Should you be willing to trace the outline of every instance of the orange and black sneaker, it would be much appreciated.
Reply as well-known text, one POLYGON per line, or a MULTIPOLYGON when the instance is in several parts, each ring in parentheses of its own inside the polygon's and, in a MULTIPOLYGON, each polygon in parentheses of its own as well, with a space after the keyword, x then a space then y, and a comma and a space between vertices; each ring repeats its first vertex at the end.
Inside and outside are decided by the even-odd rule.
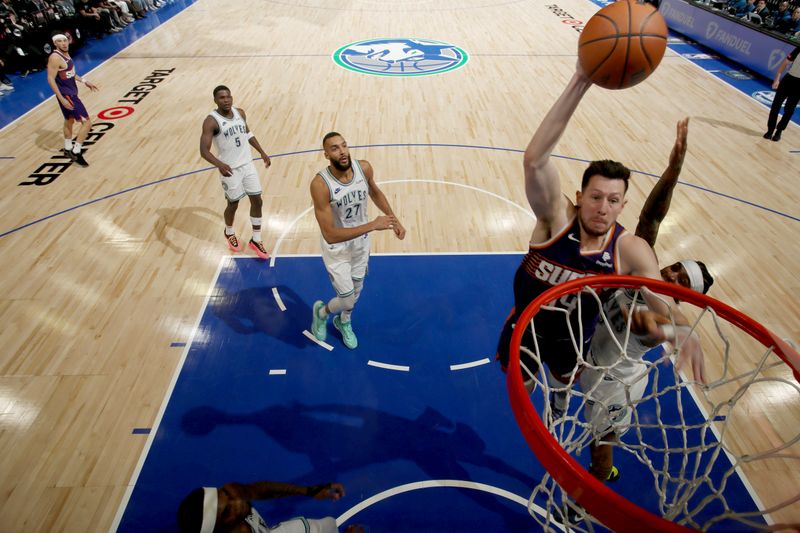
POLYGON ((257 242, 251 239, 248 245, 251 249, 253 249, 259 258, 266 260, 270 257, 263 244, 261 241, 257 242))
POLYGON ((227 235, 229 234, 225 233, 225 237, 227 241, 230 250, 234 252, 238 252, 242 251, 243 247, 238 239, 235 234, 227 235))

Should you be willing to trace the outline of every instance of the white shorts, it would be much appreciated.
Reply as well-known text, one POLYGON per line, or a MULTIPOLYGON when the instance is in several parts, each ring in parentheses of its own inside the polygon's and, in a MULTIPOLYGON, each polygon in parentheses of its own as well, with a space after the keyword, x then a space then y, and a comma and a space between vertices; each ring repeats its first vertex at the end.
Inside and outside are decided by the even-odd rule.
POLYGON ((299 517, 283 522, 269 529, 271 533, 339 533, 334 517, 327 517, 320 519, 308 519, 299 517))
POLYGON ((254 163, 250 162, 239 167, 232 169, 232 175, 227 177, 220 175, 221 183, 226 197, 228 201, 233 202, 238 201, 246 195, 258 195, 262 194, 262 188, 254 163))
POLYGON ((346 297, 354 292, 353 280, 363 280, 367 273, 370 250, 370 242, 369 233, 342 243, 329 244, 321 237, 322 258, 329 275, 331 282, 339 297, 346 297))
POLYGON ((587 367, 583 369, 580 376, 581 390, 586 396, 586 403, 584 413, 586 421, 590 424, 595 437, 602 437, 613 429, 618 436, 623 435, 629 428, 631 423, 633 410, 644 394, 649 378, 647 366, 640 362, 629 361, 620 363, 615 368, 599 370, 587 367))

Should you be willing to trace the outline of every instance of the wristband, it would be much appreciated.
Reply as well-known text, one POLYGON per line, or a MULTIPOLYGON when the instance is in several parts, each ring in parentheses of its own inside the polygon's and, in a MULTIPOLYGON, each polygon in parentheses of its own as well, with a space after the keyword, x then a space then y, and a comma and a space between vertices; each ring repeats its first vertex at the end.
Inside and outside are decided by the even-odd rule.
POLYGON ((248 140, 254 138, 254 134, 252 132, 248 132, 247 138, 248 140))

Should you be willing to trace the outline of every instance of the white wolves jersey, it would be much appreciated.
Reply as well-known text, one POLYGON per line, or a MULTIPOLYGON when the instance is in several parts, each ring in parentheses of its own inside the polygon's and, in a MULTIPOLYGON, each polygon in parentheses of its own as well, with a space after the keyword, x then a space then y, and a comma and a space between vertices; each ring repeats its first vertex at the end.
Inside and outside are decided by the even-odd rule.
MULTIPOLYGON (((633 300, 633 291, 629 289, 617 289, 613 294, 604 304, 603 309, 613 335, 622 347, 624 344, 628 326, 620 307, 624 306, 629 310, 633 300)), ((604 322, 598 324, 592 339, 591 350, 595 363, 602 366, 609 366, 614 364, 619 357, 620 351, 604 322)), ((631 359, 636 361, 641 360, 642 356, 652 348, 645 345, 636 334, 631 333, 629 337, 626 352, 631 359)), ((641 293, 637 299, 637 309, 646 309, 641 293)))
POLYGON ((237 168, 246 164, 252 161, 252 156, 248 139, 247 127, 245 121, 241 116, 236 108, 232 107, 233 118, 227 118, 214 111, 209 114, 217 121, 218 133, 212 138, 217 152, 217 158, 224 162, 232 168, 237 168))
POLYGON ((330 198, 330 203, 333 213, 335 226, 348 228, 366 224, 368 220, 367 210, 369 191, 367 180, 357 159, 352 159, 353 178, 350 182, 345 184, 336 179, 327 167, 318 173, 329 188, 330 198))

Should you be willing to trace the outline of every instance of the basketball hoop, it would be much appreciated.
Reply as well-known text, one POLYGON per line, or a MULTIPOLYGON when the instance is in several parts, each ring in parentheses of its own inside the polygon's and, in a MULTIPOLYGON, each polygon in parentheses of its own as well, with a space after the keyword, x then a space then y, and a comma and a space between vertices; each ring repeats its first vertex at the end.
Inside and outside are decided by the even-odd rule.
MULTIPOLYGON (((569 281, 545 291, 523 311, 512 336, 507 374, 508 393, 516 419, 528 444, 548 472, 530 496, 529 510, 536 498, 547 497, 545 517, 530 513, 548 531, 551 519, 564 523, 563 509, 574 501, 587 513, 582 522, 592 531, 596 522, 617 532, 686 532, 724 524, 763 530, 795 528, 800 521, 800 508, 790 506, 800 501, 800 489, 789 481, 790 494, 767 496, 783 499, 763 505, 758 494, 751 509, 733 509, 725 492, 729 481, 764 461, 786 461, 789 471, 800 471, 800 427, 793 427, 771 439, 767 449, 749 450, 735 434, 745 415, 736 407, 765 386, 776 386, 789 393, 789 409, 795 417, 800 400, 800 355, 785 341, 754 320, 718 300, 677 285, 658 280, 626 276, 601 275, 569 281), (609 367, 593 366, 575 341, 577 364, 568 383, 559 388, 548 384, 536 341, 529 347, 522 347, 539 365, 533 397, 526 387, 519 356, 524 331, 534 327, 533 316, 566 295, 581 293, 595 299, 601 310, 597 329, 608 327, 600 296, 604 289, 627 289, 642 303, 642 290, 681 301, 681 309, 691 322, 691 331, 698 334, 707 362, 716 365, 707 385, 681 377, 672 365, 666 367, 674 375, 674 385, 659 386, 665 376, 664 363, 682 350, 678 341, 655 362, 642 362, 649 393, 637 401, 627 394, 632 418, 628 417, 626 440, 613 443, 615 453, 629 452, 653 474, 653 491, 658 493, 658 505, 651 509, 633 502, 594 477, 576 458, 598 435, 581 415, 587 405, 595 402, 590 392, 578 390, 580 368, 609 373, 609 367), (671 446, 666 436, 663 444, 647 442, 648 431, 701 437, 699 446, 671 446), (580 404, 561 419, 551 419, 550 390, 566 391, 568 406, 580 404), (698 406, 702 422, 686 421, 681 403, 685 393, 701 399, 698 406), (656 421, 646 420, 636 411, 655 404, 656 421), (670 395, 678 397, 677 409, 661 410, 670 395), (545 423, 533 404, 542 396, 545 423), (664 454, 660 464, 650 459, 658 453, 664 454), (749 352, 748 356, 740 355, 738 345, 749 352), (722 474, 708 474, 718 466, 722 474), (671 421, 678 410, 680 422, 671 421)), ((630 319, 619 356, 624 360, 630 332, 630 319)), ((566 523, 567 529, 574 529, 581 523, 566 523)), ((577 299, 579 309, 586 296, 577 299)), ((569 325, 567 311, 562 310, 569 325)), ((645 480, 636 480, 642 487, 645 480)))

